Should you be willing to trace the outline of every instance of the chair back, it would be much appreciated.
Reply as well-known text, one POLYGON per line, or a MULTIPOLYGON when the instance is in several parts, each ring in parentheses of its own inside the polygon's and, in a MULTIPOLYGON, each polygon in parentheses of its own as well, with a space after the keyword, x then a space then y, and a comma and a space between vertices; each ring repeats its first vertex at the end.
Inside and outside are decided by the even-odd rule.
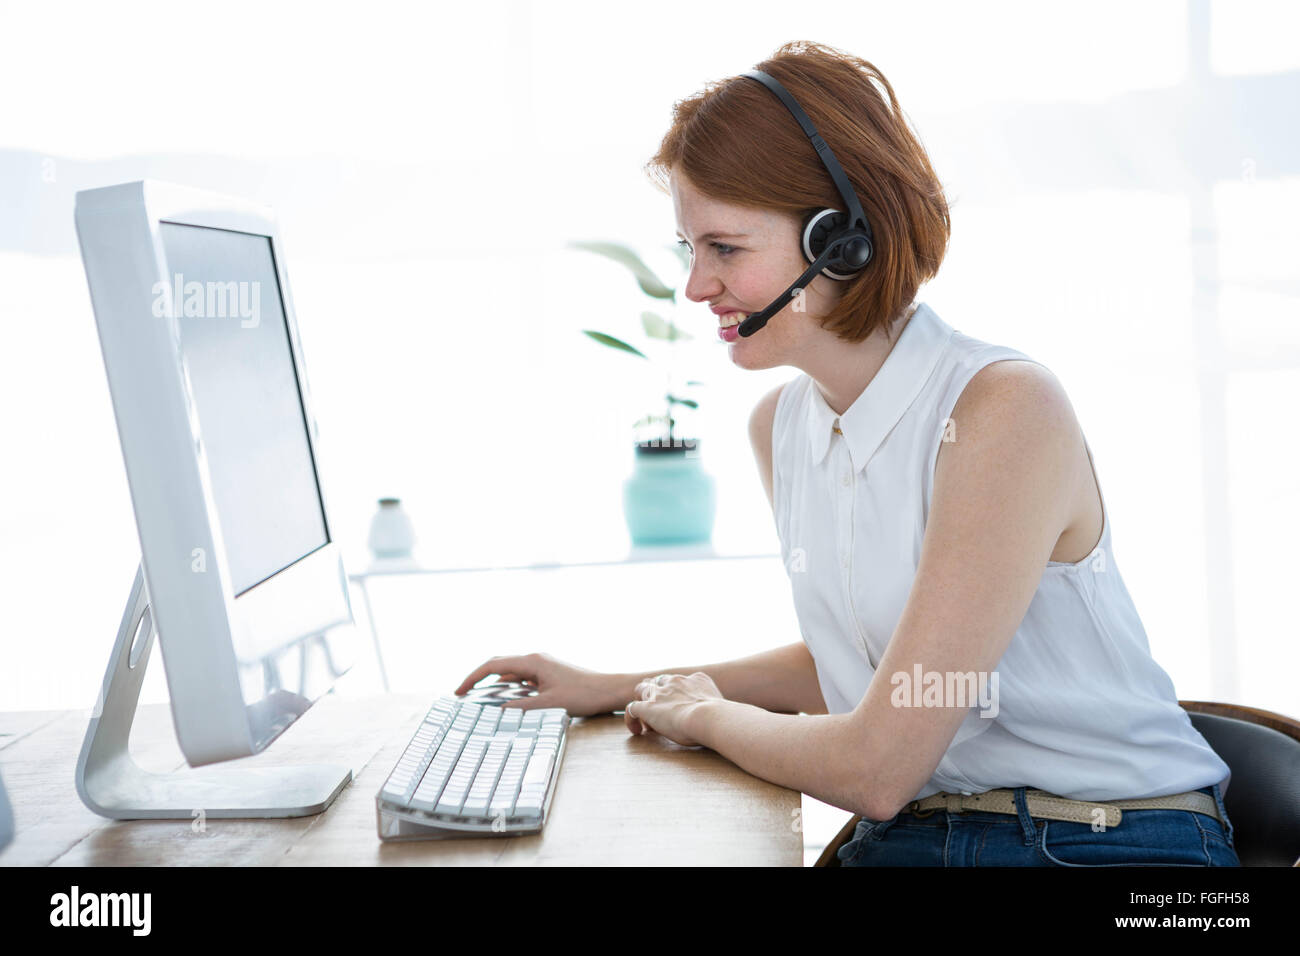
POLYGON ((1235 848, 1243 866, 1300 866, 1300 722, 1276 713, 1243 706, 1201 701, 1182 701, 1194 726, 1232 771, 1223 801, 1233 827, 1235 848))

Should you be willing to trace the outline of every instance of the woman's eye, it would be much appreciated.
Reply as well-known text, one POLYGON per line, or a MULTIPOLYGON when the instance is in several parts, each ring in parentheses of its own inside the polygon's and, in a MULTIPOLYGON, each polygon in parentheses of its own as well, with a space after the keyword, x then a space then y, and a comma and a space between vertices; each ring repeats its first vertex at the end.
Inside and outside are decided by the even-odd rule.
MULTIPOLYGON (((716 251, 719 256, 726 257, 738 250, 736 247, 727 244, 716 242, 710 242, 710 246, 716 251)), ((686 240, 683 239, 678 241, 678 245, 686 248, 689 253, 694 257, 694 251, 686 240)))

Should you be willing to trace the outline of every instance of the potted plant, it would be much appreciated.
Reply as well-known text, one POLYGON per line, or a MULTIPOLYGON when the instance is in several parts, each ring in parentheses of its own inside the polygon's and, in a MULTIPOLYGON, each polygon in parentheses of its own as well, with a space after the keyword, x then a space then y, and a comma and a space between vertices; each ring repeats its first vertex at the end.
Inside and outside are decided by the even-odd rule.
MULTIPOLYGON (((693 339, 672 320, 649 308, 641 312, 641 327, 649 341, 663 343, 668 358, 664 364, 667 383, 664 414, 648 414, 632 424, 634 430, 659 423, 665 429, 660 437, 634 442, 634 473, 624 482, 623 497, 625 518, 634 545, 680 544, 710 541, 716 510, 716 482, 702 469, 699 438, 674 435, 674 406, 698 409, 699 401, 678 392, 705 384, 689 379, 680 390, 672 384, 676 342, 693 339)), ((629 246, 611 242, 586 241, 569 243, 571 247, 605 256, 630 270, 644 294, 657 301, 676 307, 677 295, 629 246)), ((606 348, 655 364, 646 352, 614 336, 585 328, 582 333, 606 348)), ((688 252, 673 246, 685 268, 689 267, 688 252)))

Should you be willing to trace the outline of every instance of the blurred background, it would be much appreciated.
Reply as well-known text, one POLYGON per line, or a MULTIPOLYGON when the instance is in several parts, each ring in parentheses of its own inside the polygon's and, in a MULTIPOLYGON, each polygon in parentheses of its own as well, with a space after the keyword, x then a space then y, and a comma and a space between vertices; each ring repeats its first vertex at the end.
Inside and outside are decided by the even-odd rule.
MULTIPOLYGON (((663 408, 664 368, 596 345, 583 328, 637 341, 647 300, 624 268, 567 244, 595 239, 630 244, 672 285, 681 279, 671 204, 642 174, 680 98, 751 67, 791 39, 819 40, 874 62, 889 79, 949 191, 954 233, 941 275, 920 294, 949 325, 978 338, 1018 348, 1052 368, 1069 392, 1092 450, 1113 528, 1114 556, 1180 698, 1236 701, 1296 715, 1300 644, 1292 597, 1300 530, 1300 475, 1294 443, 1300 382, 1300 8, 1285 2, 859 3, 826 11, 780 3, 659 2, 611 20, 608 4, 481 0, 475 4, 0 3, 0 378, 0 587, 5 605, 0 710, 89 707, 97 690, 138 559, 138 541, 71 211, 76 190, 149 177, 255 198, 278 211, 321 433, 322 473, 335 529, 355 570, 367 566, 366 533, 379 496, 399 496, 416 529, 420 562, 443 570, 551 562, 551 570, 372 579, 357 612, 377 633, 392 688, 443 693, 446 676, 496 653, 544 649, 599 670, 701 665, 799 639, 773 522, 749 446, 746 418, 760 395, 799 371, 744 372, 729 365, 706 306, 683 302, 669 317, 694 338, 672 347, 677 374, 701 381, 675 432, 701 439, 701 462, 718 486, 713 560, 617 564, 629 545, 620 495, 633 465, 634 421, 663 408)), ((161 667, 153 667, 144 699, 166 699, 161 667)), ((376 684, 378 653, 360 663, 354 680, 376 684)))

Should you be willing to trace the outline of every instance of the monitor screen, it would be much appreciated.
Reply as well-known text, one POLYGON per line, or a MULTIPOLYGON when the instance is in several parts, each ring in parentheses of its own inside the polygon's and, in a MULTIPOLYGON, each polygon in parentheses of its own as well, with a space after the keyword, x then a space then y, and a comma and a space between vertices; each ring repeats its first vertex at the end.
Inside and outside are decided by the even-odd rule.
MULTIPOLYGON (((270 239, 264 236, 206 227, 164 222, 160 226, 183 355, 235 595, 239 595, 328 543, 329 539, 270 239)), ((155 299, 154 315, 163 314, 155 299)))

